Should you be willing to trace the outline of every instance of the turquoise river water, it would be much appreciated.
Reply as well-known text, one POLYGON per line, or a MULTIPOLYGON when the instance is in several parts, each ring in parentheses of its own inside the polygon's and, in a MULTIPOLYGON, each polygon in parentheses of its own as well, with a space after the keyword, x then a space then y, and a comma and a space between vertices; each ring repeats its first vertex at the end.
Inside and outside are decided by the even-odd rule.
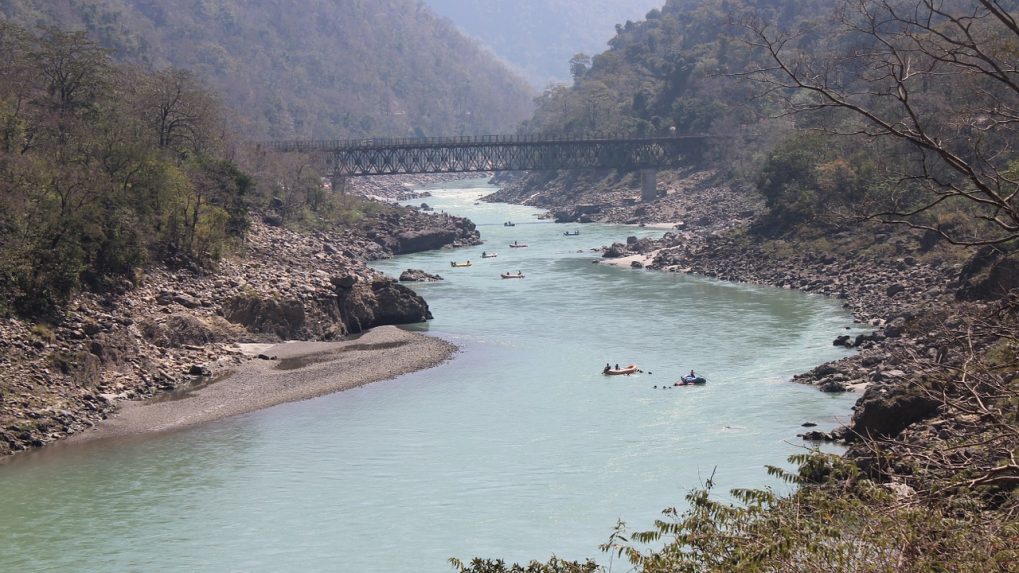
POLYGON ((592 247, 664 231, 605 225, 569 226, 536 220, 533 208, 474 202, 487 189, 476 186, 435 190, 430 205, 477 221, 485 246, 406 256, 377 265, 391 275, 410 267, 441 274, 447 280, 415 287, 428 299, 436 319, 420 329, 460 345, 461 353, 442 366, 339 394, 281 406, 167 435, 53 448, 0 462, 0 570, 13 572, 244 571, 450 571, 447 558, 481 556, 517 560, 550 557, 609 559, 597 551, 620 518, 635 527, 648 527, 663 508, 682 505, 684 495, 714 472, 720 495, 732 487, 780 486, 767 477, 764 465, 781 463, 804 446, 796 436, 802 422, 814 421, 825 430, 847 420, 854 396, 832 396, 788 382, 793 374, 844 354, 830 340, 854 325, 836 301, 783 290, 722 283, 689 276, 592 264, 592 247), (604 377, 600 372, 605 363, 637 363, 645 372, 631 377, 604 377), (693 368, 710 381, 705 386, 662 389, 693 368), (527 278, 503 281, 498 274, 519 269, 527 278), (450 260, 468 260, 471 268, 449 268, 450 260), (498 258, 481 260, 481 250, 498 252, 498 258), (530 246, 510 250, 513 240, 530 246))

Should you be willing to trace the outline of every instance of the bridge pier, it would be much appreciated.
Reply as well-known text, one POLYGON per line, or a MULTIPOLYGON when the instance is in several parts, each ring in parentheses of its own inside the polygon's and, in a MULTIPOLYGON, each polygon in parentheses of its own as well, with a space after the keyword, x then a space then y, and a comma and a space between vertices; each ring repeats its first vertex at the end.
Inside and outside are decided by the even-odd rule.
POLYGON ((344 176, 333 173, 331 180, 331 187, 333 192, 336 193, 346 194, 348 191, 348 178, 344 176))
POLYGON ((643 169, 640 171, 641 177, 641 202, 649 202, 655 200, 657 197, 657 169, 643 169))

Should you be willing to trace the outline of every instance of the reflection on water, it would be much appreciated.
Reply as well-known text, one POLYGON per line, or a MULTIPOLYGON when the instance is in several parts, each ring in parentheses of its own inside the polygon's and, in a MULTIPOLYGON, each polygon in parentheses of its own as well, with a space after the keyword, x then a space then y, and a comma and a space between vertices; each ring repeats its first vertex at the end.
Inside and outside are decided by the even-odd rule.
POLYGON ((684 494, 714 472, 720 490, 772 484, 763 468, 799 451, 798 426, 807 420, 829 429, 849 416, 853 396, 830 396, 788 382, 790 375, 844 354, 829 342, 852 323, 833 300, 785 291, 592 264, 600 255, 589 249, 662 231, 585 224, 581 236, 564 237, 561 226, 534 219, 532 208, 473 202, 483 189, 469 189, 435 192, 428 202, 439 210, 465 214, 481 224, 484 246, 404 257, 379 264, 390 275, 411 267, 444 275, 445 281, 414 286, 429 302, 436 320, 416 327, 461 346, 461 353, 440 367, 322 398, 285 405, 164 436, 51 449, 0 465, 0 561, 10 571, 449 571, 448 557, 488 556, 514 560, 594 557, 619 517, 638 527, 649 525, 662 508, 681 504, 684 494), (644 374, 609 378, 600 374, 604 363, 640 364, 644 374), (675 388, 670 385, 691 368, 710 380, 706 386, 675 388), (471 259, 474 266, 449 272, 449 259, 471 259), (502 281, 499 274, 520 269, 526 280, 502 281), (500 252, 497 259, 480 259, 483 250, 500 252), (508 249, 513 240, 530 244, 528 249, 508 249))

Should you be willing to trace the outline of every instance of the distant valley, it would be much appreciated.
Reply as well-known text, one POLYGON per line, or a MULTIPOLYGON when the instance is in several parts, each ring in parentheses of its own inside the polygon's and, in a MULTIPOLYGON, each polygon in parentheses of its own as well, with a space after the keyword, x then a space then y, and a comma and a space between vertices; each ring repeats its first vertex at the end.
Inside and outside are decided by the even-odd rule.
POLYGON ((563 82, 569 79, 569 60, 577 53, 596 54, 605 50, 609 39, 615 34, 615 26, 626 22, 643 20, 648 11, 661 7, 662 0, 426 0, 428 4, 441 16, 448 18, 467 34, 477 38, 499 56, 521 71, 535 87, 542 88, 551 81, 563 82))

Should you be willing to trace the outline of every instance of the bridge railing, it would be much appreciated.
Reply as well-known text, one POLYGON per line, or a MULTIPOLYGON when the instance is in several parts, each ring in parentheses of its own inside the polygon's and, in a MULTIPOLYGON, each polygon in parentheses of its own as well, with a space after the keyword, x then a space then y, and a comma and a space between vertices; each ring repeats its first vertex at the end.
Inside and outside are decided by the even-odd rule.
POLYGON ((372 138, 325 140, 297 140, 264 142, 259 144, 258 148, 281 152, 329 152, 348 149, 424 147, 446 147, 492 145, 520 145, 542 143, 566 143, 612 141, 652 142, 661 141, 676 141, 696 139, 707 139, 707 135, 638 136, 618 134, 599 133, 576 136, 565 135, 555 136, 534 134, 462 136, 415 138, 372 138))

